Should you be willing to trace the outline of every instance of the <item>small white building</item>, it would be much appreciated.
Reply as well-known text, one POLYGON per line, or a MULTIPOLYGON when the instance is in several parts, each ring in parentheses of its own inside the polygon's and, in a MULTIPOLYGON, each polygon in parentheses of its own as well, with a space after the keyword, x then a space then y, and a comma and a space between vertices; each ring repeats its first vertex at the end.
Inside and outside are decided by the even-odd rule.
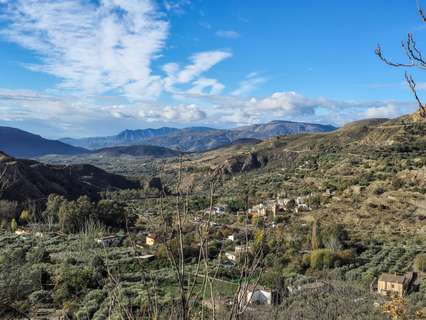
POLYGON ((237 262, 237 257, 235 253, 233 252, 225 252, 225 255, 227 259, 233 262, 237 262))
POLYGON ((234 233, 230 235, 227 237, 227 240, 234 241, 236 241, 237 237, 238 236, 234 233))
POLYGON ((235 253, 238 254, 248 253, 252 251, 252 247, 249 245, 237 245, 235 248, 235 253))
POLYGON ((230 261, 234 262, 238 262, 244 254, 250 253, 252 250, 251 246, 241 245, 237 245, 239 246, 236 246, 233 252, 227 251, 229 252, 225 252, 225 255, 230 261))
POLYGON ((259 204, 254 206, 250 209, 249 208, 248 213, 253 215, 254 216, 266 216, 267 214, 267 206, 266 206, 262 203, 259 204))
POLYGON ((275 305, 280 303, 280 298, 278 293, 274 290, 258 285, 249 285, 246 290, 245 293, 245 299, 246 303, 255 304, 271 305, 275 305))

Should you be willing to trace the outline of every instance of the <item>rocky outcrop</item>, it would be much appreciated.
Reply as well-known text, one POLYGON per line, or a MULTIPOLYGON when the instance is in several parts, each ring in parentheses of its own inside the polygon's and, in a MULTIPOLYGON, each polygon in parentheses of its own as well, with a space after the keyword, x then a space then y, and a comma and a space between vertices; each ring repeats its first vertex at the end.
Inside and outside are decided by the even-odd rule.
POLYGON ((235 174, 239 173, 248 172, 262 167, 267 164, 267 158, 263 157, 259 159, 258 155, 255 153, 250 153, 246 155, 240 155, 236 157, 230 159, 225 162, 222 168, 222 172, 225 174, 235 174))

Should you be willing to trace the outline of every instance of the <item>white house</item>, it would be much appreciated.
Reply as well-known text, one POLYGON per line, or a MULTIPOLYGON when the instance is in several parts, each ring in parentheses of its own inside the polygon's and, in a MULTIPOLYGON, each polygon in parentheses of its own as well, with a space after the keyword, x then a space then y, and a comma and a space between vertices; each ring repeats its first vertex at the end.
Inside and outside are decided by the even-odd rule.
POLYGON ((225 254, 226 258, 233 262, 237 262, 237 255, 233 252, 225 252, 225 254))
POLYGON ((252 249, 251 246, 241 245, 237 245, 234 250, 234 252, 225 252, 225 256, 231 261, 234 262, 238 262, 242 256, 243 254, 251 252, 252 249))
POLYGON ((262 203, 259 204, 254 206, 250 209, 249 209, 248 213, 253 215, 254 216, 266 216, 267 214, 267 206, 266 206, 262 203))
POLYGON ((233 234, 230 235, 226 238, 231 241, 235 241, 237 237, 237 235, 233 233, 233 234))
POLYGON ((278 293, 274 290, 258 285, 249 285, 246 290, 245 293, 245 297, 246 303, 255 304, 268 304, 266 305, 279 304, 280 302, 280 298, 278 293))

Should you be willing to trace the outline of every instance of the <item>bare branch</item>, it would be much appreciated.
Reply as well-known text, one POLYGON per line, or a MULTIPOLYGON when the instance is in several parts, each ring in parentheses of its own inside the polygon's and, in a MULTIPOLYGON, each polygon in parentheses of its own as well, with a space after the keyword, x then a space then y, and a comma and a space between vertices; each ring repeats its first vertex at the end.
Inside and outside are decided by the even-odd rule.
POLYGON ((422 7, 421 8, 420 2, 419 0, 415 1, 417 2, 417 6, 419 15, 424 23, 425 21, 426 23, 426 17, 422 7))
POLYGON ((418 104, 420 111, 420 115, 424 118, 426 118, 426 108, 424 104, 421 101, 417 93, 416 86, 416 84, 414 80, 411 75, 409 75, 406 71, 405 76, 405 78, 416 100, 418 104))
MULTIPOLYGON (((414 67, 415 65, 414 63, 408 64, 399 63, 395 63, 389 60, 383 55, 382 50, 380 44, 378 44, 375 50, 375 54, 385 63, 391 66, 396 67, 414 67)), ((403 47, 405 46, 403 45, 402 45, 403 47)))

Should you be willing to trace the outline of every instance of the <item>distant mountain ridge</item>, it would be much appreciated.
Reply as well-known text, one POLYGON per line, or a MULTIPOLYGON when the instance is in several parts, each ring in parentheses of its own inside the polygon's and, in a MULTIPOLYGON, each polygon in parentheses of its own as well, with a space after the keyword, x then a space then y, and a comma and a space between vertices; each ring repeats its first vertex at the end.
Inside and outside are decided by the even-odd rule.
POLYGON ((176 151, 168 148, 150 145, 132 145, 130 146, 123 146, 111 147, 94 150, 91 154, 94 154, 102 156, 119 157, 117 156, 127 155, 137 157, 143 156, 148 157, 160 158, 169 157, 176 157, 182 154, 182 152, 176 151))
POLYGON ((46 139, 39 136, 16 128, 0 126, 0 150, 15 157, 22 158, 28 158, 41 156, 47 154, 76 155, 88 152, 86 149, 70 145, 60 141, 46 139))
POLYGON ((167 127, 156 129, 125 130, 114 136, 102 137, 94 137, 78 139, 66 138, 59 140, 65 143, 78 147, 90 149, 96 149, 120 146, 126 146, 138 144, 159 146, 181 151, 190 152, 200 152, 226 146, 232 144, 235 140, 251 138, 258 139, 266 139, 277 136, 313 132, 328 132, 338 129, 331 125, 327 125, 276 120, 265 124, 258 124, 231 129, 217 129, 206 127, 192 127, 180 129, 167 127))

